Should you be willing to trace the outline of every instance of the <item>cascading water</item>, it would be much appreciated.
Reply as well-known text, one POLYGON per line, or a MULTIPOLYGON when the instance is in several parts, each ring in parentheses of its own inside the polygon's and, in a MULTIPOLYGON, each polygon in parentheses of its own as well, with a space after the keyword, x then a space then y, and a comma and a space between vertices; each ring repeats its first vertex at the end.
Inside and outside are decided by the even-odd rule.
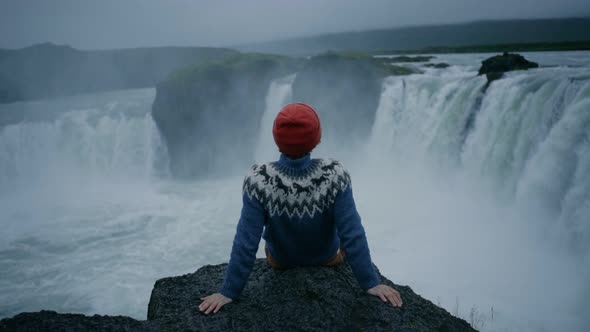
MULTIPOLYGON (((546 124, 547 132, 542 140, 534 141, 535 137, 531 139, 530 156, 523 164, 521 175, 516 181, 516 193, 517 199, 526 203, 533 202, 535 206, 555 218, 564 229, 574 237, 573 246, 581 250, 590 250, 590 115, 590 82, 588 78, 583 82, 570 81, 567 77, 560 79, 562 85, 568 85, 559 101, 563 104, 554 108, 556 114, 547 115, 548 120, 546 124)), ((548 100, 544 105, 554 106, 548 100)))
POLYGON ((380 244, 390 255, 375 254, 377 263, 393 262, 383 270, 424 290, 431 298, 438 297, 449 310, 466 318, 475 314, 479 329, 492 331, 501 327, 517 331, 547 329, 580 330, 586 310, 577 308, 589 290, 583 281, 590 276, 588 265, 590 232, 590 68, 559 67, 509 73, 485 89, 485 77, 478 77, 471 66, 454 66, 446 70, 425 70, 425 74, 387 78, 383 84, 383 91, 366 152, 371 172, 382 176, 361 176, 359 205, 366 206, 365 218, 369 220, 393 220, 392 225, 374 225, 377 234, 390 234, 395 236, 382 240, 393 244, 380 244), (538 296, 547 284, 559 283, 561 295, 552 298, 563 305, 560 312, 551 317, 555 309, 541 305, 533 312, 524 308, 544 300, 538 296), (437 284, 433 288, 431 274, 423 280, 417 276, 426 271, 440 271, 441 277, 459 287, 472 288, 471 295, 437 284), (474 281, 467 277, 463 265, 481 271, 474 281), (415 263, 415 257, 436 257, 435 261, 415 263), (510 305, 504 299, 514 293, 520 294, 520 298, 514 297, 510 305), (493 327, 490 311, 493 306, 496 319, 493 327), (489 292, 490 288, 505 295, 499 297, 489 292), (463 283, 477 283, 476 289, 463 283))
POLYGON ((510 73, 503 79, 495 82, 483 93, 485 77, 475 77, 469 71, 453 76, 428 74, 405 77, 393 77, 386 79, 368 150, 372 158, 384 158, 405 166, 429 165, 461 172, 461 176, 476 177, 492 186, 505 201, 516 200, 536 204, 555 218, 572 227, 572 231, 586 240, 590 239, 590 225, 588 221, 590 172, 587 152, 590 148, 590 82, 588 70, 556 68, 535 71, 510 73), (476 119, 472 124, 469 120, 471 115, 476 119))
MULTIPOLYGON (((153 189, 157 181, 167 176, 167 153, 150 113, 155 89, 142 89, 5 105, 0 110, 2 118, 12 120, 0 125, 0 223, 3 228, 0 238, 0 316, 4 317, 25 310, 32 310, 52 307, 59 311, 90 312, 118 306, 119 302, 108 299, 118 294, 132 294, 143 282, 122 286, 128 276, 147 272, 137 258, 137 250, 142 247, 142 239, 150 238, 150 224, 166 218, 158 218, 160 201, 166 201, 153 189)), ((164 222, 154 223, 155 230, 164 222)), ((124 306, 128 308, 130 301, 123 301, 124 306)), ((131 309, 130 313, 136 315, 138 310, 131 309)))
POLYGON ((264 162, 277 159, 279 154, 272 138, 272 128, 274 119, 276 115, 284 105, 290 101, 292 94, 292 84, 297 74, 293 74, 288 76, 272 81, 270 85, 266 100, 265 111, 261 120, 259 138, 255 153, 255 162, 264 162))
MULTIPOLYGON (((69 105, 70 109, 66 109, 56 115, 54 119, 37 119, 6 125, 0 128, 0 183, 4 189, 9 187, 46 186, 52 182, 56 185, 72 180, 85 182, 89 180, 112 181, 148 181, 152 178, 166 173, 166 151, 150 113, 150 104, 154 95, 153 90, 143 91, 143 100, 123 100, 96 105, 92 108, 82 108, 90 105, 69 105)), ((47 108, 63 106, 58 102, 47 102, 47 108)))
MULTIPOLYGON (((466 167, 494 177, 497 184, 506 186, 507 192, 514 192, 518 180, 524 176, 525 165, 533 156, 541 143, 545 141, 553 129, 559 127, 559 123, 572 108, 578 108, 577 104, 588 99, 589 80, 578 80, 583 77, 577 70, 555 69, 548 69, 540 72, 530 73, 515 73, 504 79, 492 84, 483 101, 481 113, 476 122, 475 131, 466 144, 462 159, 466 167)), ((584 129, 584 115, 580 114, 582 129, 584 129)))
POLYGON ((481 77, 474 77, 472 73, 466 71, 462 76, 418 75, 407 77, 392 77, 385 80, 383 91, 377 112, 374 127, 369 140, 368 149, 372 156, 386 156, 395 155, 399 160, 414 164, 434 160, 454 164, 458 161, 466 125, 472 112, 476 112, 475 108, 482 88, 485 84, 485 79, 481 77))

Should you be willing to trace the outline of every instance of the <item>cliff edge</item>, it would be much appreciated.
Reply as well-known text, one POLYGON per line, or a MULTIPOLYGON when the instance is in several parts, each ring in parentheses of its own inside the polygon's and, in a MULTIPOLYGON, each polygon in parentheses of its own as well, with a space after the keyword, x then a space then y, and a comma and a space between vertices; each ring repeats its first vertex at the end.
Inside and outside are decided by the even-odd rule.
POLYGON ((223 279, 227 264, 204 266, 194 273, 161 279, 156 282, 150 298, 147 321, 138 321, 124 316, 88 316, 73 314, 59 314, 54 312, 22 313, 14 317, 0 321, 0 331, 209 331, 441 331, 476 331, 465 321, 453 316, 445 310, 416 294, 407 286, 396 285, 381 275, 382 281, 398 290, 404 301, 403 308, 395 308, 366 293, 360 289, 348 265, 344 263, 337 267, 309 267, 280 271, 272 270, 263 259, 258 259, 240 299, 227 305, 218 314, 204 315, 198 311, 199 298, 217 291, 223 279))

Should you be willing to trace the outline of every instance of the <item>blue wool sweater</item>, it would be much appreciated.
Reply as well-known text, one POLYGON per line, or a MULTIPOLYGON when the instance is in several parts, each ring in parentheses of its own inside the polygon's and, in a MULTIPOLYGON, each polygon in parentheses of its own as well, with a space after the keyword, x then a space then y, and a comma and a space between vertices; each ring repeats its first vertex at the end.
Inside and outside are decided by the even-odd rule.
POLYGON ((233 243, 232 251, 221 292, 224 296, 234 299, 238 298, 246 283, 252 269, 261 236, 264 238, 271 255, 282 267, 321 265, 335 255, 341 246, 344 251, 348 262, 361 288, 366 290, 379 284, 380 280, 372 264, 364 229, 354 201, 349 174, 338 161, 323 159, 311 159, 309 154, 299 159, 291 159, 282 154, 279 161, 253 166, 243 182, 243 207, 233 243))

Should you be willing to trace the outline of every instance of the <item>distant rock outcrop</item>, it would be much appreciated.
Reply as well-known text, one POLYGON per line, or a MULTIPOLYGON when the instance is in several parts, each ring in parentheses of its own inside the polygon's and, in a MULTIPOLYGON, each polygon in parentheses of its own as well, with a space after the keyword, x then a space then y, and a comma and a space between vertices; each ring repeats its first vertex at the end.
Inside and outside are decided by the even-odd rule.
POLYGON ((408 68, 389 64, 387 59, 377 58, 361 53, 342 53, 328 52, 310 58, 303 69, 298 73, 293 84, 293 100, 302 101, 313 106, 319 113, 325 133, 338 138, 343 146, 362 138, 366 138, 371 129, 381 93, 382 78, 389 75, 406 75, 416 72, 408 68))
POLYGON ((271 81, 286 75, 297 73, 292 86, 292 99, 284 102, 296 101, 308 103, 317 110, 321 118, 323 127, 330 137, 338 137, 343 146, 369 134, 380 98, 382 78, 389 75, 404 75, 414 73, 413 69, 387 64, 381 59, 362 54, 325 53, 306 60, 280 56, 256 54, 244 54, 221 61, 204 64, 179 72, 157 86, 157 93, 151 112, 167 144, 172 175, 179 177, 196 177, 217 172, 225 174, 232 169, 241 172, 250 166, 260 134, 259 129, 262 116, 265 110, 265 100, 271 81))
POLYGON ((0 104, 17 101, 113 90, 153 87, 174 71, 187 66, 217 59, 222 59, 239 53, 231 49, 198 47, 166 47, 87 51, 75 49, 69 46, 45 43, 14 50, 0 50, 0 104))
POLYGON ((233 168, 242 171, 250 166, 258 138, 258 130, 265 107, 265 99, 270 83, 273 79, 297 72, 301 61, 289 57, 257 54, 243 54, 220 61, 216 61, 185 69, 174 74, 167 80, 158 84, 156 96, 152 109, 152 115, 166 142, 170 159, 170 170, 175 177, 189 178, 214 172, 226 173, 233 168))
POLYGON ((439 69, 444 69, 449 67, 450 65, 446 63, 427 63, 429 64, 425 64, 424 67, 427 67, 439 69))
POLYGON ((436 57, 432 56, 419 56, 421 55, 415 56, 409 56, 403 55, 401 56, 397 56, 389 58, 386 58, 388 62, 395 63, 406 63, 423 62, 427 62, 436 57))
POLYGON ((147 321, 137 321, 127 317, 91 316, 57 314, 53 312, 27 313, 0 321, 0 331, 79 331, 279 331, 422 331, 427 332, 475 331, 467 322, 451 315, 446 311, 414 293, 409 287, 396 285, 381 275, 382 282, 396 288, 405 302, 402 308, 394 308, 361 290, 347 264, 334 267, 317 267, 297 268, 284 271, 273 270, 262 258, 255 262, 253 271, 240 299, 227 305, 218 314, 204 315, 198 311, 199 298, 217 291, 221 285, 227 264, 203 267, 195 273, 157 280, 150 298, 147 321))
POLYGON ((494 80, 501 78, 505 72, 517 70, 525 70, 538 67, 537 63, 526 60, 522 55, 506 52, 501 55, 494 56, 482 61, 482 65, 479 70, 478 75, 486 74, 489 84, 494 80))

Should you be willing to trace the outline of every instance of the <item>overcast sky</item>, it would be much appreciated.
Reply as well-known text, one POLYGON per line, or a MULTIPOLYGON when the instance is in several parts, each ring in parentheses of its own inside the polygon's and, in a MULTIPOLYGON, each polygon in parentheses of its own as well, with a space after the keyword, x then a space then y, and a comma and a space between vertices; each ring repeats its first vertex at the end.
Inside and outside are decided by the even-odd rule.
POLYGON ((97 49, 148 46, 223 46, 324 33, 400 26, 472 21, 483 19, 568 17, 590 16, 590 0, 374 0, 179 0, 0 0, 0 48, 18 48, 37 43, 50 41, 59 44, 67 44, 84 49, 97 49))

